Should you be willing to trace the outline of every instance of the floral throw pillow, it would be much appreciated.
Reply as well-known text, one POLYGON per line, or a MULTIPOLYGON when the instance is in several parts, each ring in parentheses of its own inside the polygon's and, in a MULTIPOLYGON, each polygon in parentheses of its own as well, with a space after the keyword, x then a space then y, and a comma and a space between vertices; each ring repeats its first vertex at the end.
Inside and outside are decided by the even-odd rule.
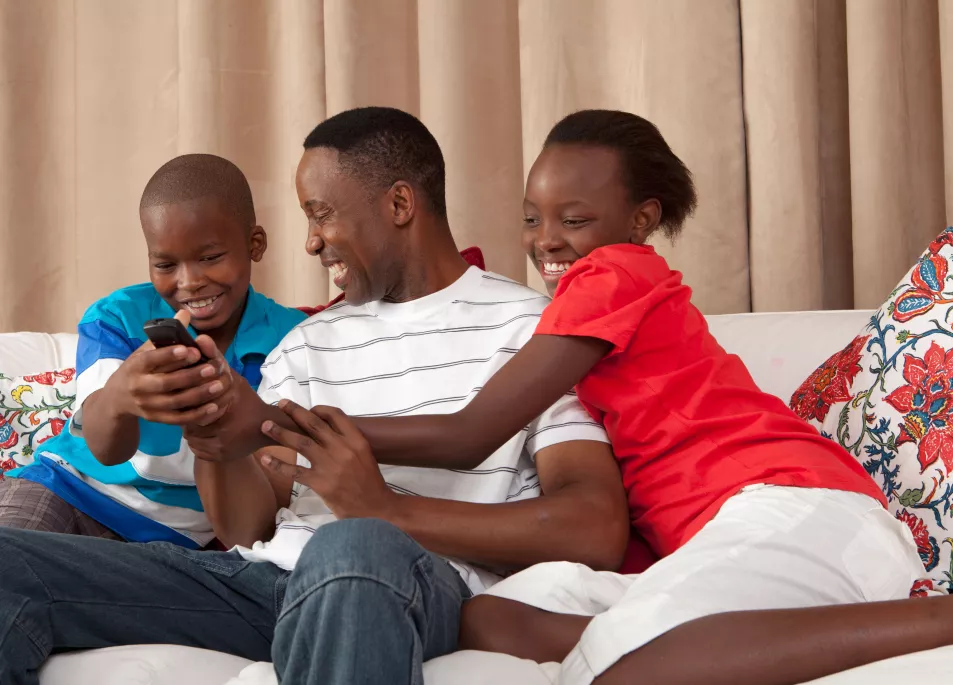
POLYGON ((32 462, 37 446, 61 432, 74 411, 75 395, 75 369, 67 368, 62 370, 11 378, 0 373, 0 480, 4 472, 32 462))
POLYGON ((883 490, 892 513, 912 530, 928 579, 918 582, 914 595, 953 591, 953 407, 953 285, 950 281, 953 258, 953 228, 948 228, 936 238, 855 339, 816 370, 793 395, 790 403, 793 410, 856 457, 883 490))

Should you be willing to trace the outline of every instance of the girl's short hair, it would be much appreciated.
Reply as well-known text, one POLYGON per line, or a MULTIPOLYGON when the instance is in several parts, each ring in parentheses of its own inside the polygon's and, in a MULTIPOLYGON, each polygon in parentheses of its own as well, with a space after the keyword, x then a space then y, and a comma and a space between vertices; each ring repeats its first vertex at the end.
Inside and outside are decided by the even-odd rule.
POLYGON ((610 110, 582 110, 569 115, 556 124, 547 136, 544 147, 554 144, 576 144, 608 147, 618 153, 624 177, 623 181, 634 203, 656 198, 661 206, 660 228, 666 236, 673 239, 679 234, 687 217, 693 214, 697 204, 697 196, 691 172, 673 152, 655 125, 643 118, 632 113, 610 110))

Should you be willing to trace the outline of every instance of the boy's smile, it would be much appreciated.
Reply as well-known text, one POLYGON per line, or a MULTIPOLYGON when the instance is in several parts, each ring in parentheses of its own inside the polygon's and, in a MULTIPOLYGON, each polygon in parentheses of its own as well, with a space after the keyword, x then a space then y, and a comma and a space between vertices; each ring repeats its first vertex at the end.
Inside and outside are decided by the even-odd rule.
POLYGON ((252 261, 259 261, 265 250, 265 236, 261 227, 243 227, 237 215, 223 208, 220 200, 214 197, 204 197, 178 203, 157 205, 143 209, 140 216, 149 252, 151 281, 159 294, 175 310, 186 309, 191 315, 191 324, 196 330, 210 335, 223 350, 227 347, 238 328, 249 286, 252 261))

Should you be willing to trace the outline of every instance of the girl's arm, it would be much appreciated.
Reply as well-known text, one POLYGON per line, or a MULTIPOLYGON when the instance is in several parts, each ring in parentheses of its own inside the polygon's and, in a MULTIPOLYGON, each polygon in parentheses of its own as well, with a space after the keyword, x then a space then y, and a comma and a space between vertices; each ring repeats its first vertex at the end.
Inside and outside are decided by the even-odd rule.
MULTIPOLYGON (((454 414, 399 417, 353 418, 354 422, 363 433, 379 463, 417 467, 471 469, 477 466, 574 387, 613 347, 610 343, 596 338, 542 335, 535 335, 486 384, 465 408, 454 414)), ((320 416, 323 409, 315 408, 314 412, 320 416)))

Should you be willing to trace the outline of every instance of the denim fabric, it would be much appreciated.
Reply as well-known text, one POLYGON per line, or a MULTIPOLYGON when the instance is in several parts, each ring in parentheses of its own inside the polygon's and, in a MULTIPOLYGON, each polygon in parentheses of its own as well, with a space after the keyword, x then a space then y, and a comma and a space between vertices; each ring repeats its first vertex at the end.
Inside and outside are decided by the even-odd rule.
POLYGON ((24 530, 0 529, 0 684, 38 685, 37 672, 50 653, 131 644, 165 643, 207 648, 259 661, 273 660, 281 683, 319 685, 422 683, 422 661, 451 651, 456 645, 460 608, 470 591, 449 564, 425 550, 395 526, 371 518, 335 522, 317 530, 291 574, 269 563, 248 562, 233 552, 198 552, 167 543, 136 544, 24 530))

